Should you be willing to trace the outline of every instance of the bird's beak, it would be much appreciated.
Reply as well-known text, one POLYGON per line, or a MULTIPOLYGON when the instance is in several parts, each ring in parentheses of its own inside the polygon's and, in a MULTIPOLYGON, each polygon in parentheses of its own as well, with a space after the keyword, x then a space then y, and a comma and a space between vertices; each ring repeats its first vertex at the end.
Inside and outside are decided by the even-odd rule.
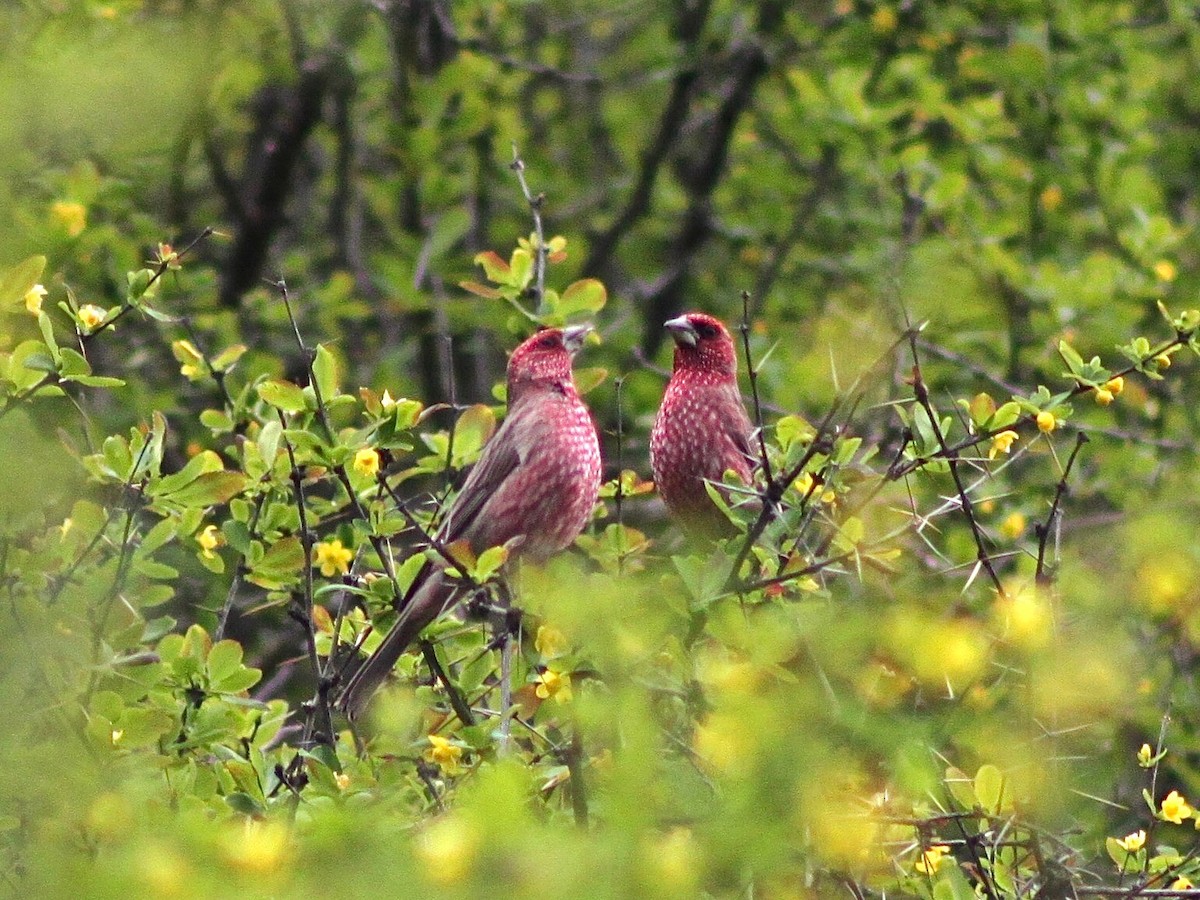
POLYGON ((567 327, 562 329, 562 335, 563 343, 569 354, 573 356, 581 349, 586 338, 593 330, 593 326, 589 323, 580 325, 567 327))
POLYGON ((698 334, 686 315, 682 315, 664 322, 664 327, 669 330, 674 341, 679 345, 694 348, 698 340, 698 334))

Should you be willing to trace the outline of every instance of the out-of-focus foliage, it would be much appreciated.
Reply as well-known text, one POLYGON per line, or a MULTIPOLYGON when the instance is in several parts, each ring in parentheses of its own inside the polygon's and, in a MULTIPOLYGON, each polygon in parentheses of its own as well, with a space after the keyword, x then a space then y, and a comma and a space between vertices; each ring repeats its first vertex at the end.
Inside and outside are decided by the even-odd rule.
POLYGON ((920 2, 443 3, 437 0, 22 0, 0 12, 0 452, 8 473, 0 490, 0 868, 8 892, 36 896, 431 896, 598 897, 1066 897, 1121 885, 1129 894, 1200 882, 1193 799, 1200 796, 1200 575, 1197 386, 1200 21, 1186 2, 920 2), (457 560, 477 589, 467 614, 434 624, 355 733, 329 707, 355 651, 376 646, 451 494, 503 415, 503 352, 535 327, 589 320, 599 327, 575 374, 603 432, 608 478, 592 528, 547 568, 509 572, 500 549, 457 560), (646 438, 670 362, 661 322, 693 307, 743 325, 765 426, 757 484, 718 493, 737 529, 716 546, 687 545, 647 484, 646 438), (522 614, 514 636, 500 607, 511 593, 522 614))

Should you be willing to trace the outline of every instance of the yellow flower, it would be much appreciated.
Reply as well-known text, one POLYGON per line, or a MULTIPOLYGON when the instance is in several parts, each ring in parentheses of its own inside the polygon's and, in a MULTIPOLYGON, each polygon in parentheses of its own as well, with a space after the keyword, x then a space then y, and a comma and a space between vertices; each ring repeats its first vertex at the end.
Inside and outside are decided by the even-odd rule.
POLYGON ((1189 890, 1193 888, 1194 886, 1190 879, 1185 876, 1181 876, 1169 885, 1169 889, 1178 891, 1189 890))
POLYGON ((999 527, 999 531, 1002 536, 1011 541, 1017 539, 1024 533, 1027 523, 1026 518, 1021 512, 1013 512, 1002 521, 999 527))
POLYGON ((1014 442, 1018 440, 1019 436, 1017 432, 1012 430, 1005 430, 993 436, 991 446, 988 452, 988 459, 995 459, 997 455, 1009 453, 1014 442))
POLYGON ((1170 355, 1166 353, 1161 353, 1153 358, 1157 368, 1162 369, 1170 368, 1172 361, 1170 355))
POLYGON ((447 775, 456 775, 461 769, 461 760, 463 753, 463 748, 453 743, 447 738, 435 734, 431 734, 427 736, 431 747, 425 752, 424 757, 427 761, 434 763, 447 775))
POLYGON ((32 286, 25 294, 23 299, 25 307, 29 313, 36 316, 41 312, 43 298, 48 294, 47 289, 39 283, 32 286))
POLYGON ((68 201, 57 201, 51 205, 50 213, 53 221, 62 227, 71 238, 77 237, 86 227, 87 209, 82 203, 68 201))
POLYGON ((1105 406, 1110 405, 1114 399, 1114 394, 1110 391, 1106 389, 1097 389, 1095 393, 1095 401, 1098 405, 1105 406))
POLYGON ((195 539, 201 549, 202 556, 207 559, 211 559, 215 557, 215 549, 225 544, 224 536, 218 531, 216 524, 210 524, 197 534, 195 539))
POLYGON ((1183 796, 1173 789, 1162 802, 1159 815, 1162 820, 1171 822, 1175 824, 1182 824, 1183 820, 1191 817, 1194 811, 1183 796))
POLYGON ((356 452, 353 463, 354 470, 359 474, 365 477, 373 477, 379 472, 381 462, 379 452, 372 448, 363 448, 356 452))
POLYGON ((1143 829, 1127 835, 1124 839, 1119 839, 1115 842, 1123 849, 1130 854, 1136 853, 1144 847, 1146 839, 1146 833, 1143 829))
POLYGON ((107 315, 106 311, 98 306, 89 304, 83 306, 78 309, 77 314, 78 321, 83 327, 86 333, 91 333, 104 321, 107 315))
POLYGON ((554 698, 559 703, 569 702, 572 698, 571 680, 568 674, 557 672, 547 669, 538 674, 538 682, 535 691, 536 696, 542 699, 554 698))
POLYGON ((1043 410, 1038 413, 1036 417, 1036 423, 1040 432, 1045 433, 1051 433, 1056 429, 1058 422, 1053 413, 1043 410))
POLYGON ((1166 282, 1174 281, 1177 276, 1177 268, 1170 260, 1162 259, 1154 263, 1153 270, 1159 281, 1166 282))
POLYGON ((1040 204, 1045 211, 1052 212, 1058 208, 1062 203, 1064 198, 1064 193, 1061 187, 1056 184, 1053 184, 1046 187, 1041 193, 1039 197, 1040 204))
POLYGON ((1148 743, 1144 743, 1137 753, 1137 760, 1140 767, 1145 768, 1149 768, 1153 763, 1154 752, 1148 743))
POLYGON ((339 538, 328 542, 320 542, 315 545, 313 566, 319 568, 323 576, 328 578, 333 576, 348 573, 354 554, 349 548, 344 547, 339 538))
POLYGON ((929 875, 935 874, 946 861, 946 857, 950 852, 950 847, 945 845, 934 845, 925 850, 913 866, 918 873, 929 875))
POLYGON ((334 774, 335 782, 339 790, 344 791, 350 787, 351 783, 351 778, 348 774, 341 772, 334 774))
POLYGON ((1114 397, 1120 395, 1124 389, 1124 378, 1121 376, 1115 376, 1108 381, 1104 386, 1104 388, 1111 392, 1114 397))
POLYGON ((552 626, 540 625, 535 640, 535 649, 542 657, 550 659, 562 656, 566 651, 568 646, 566 639, 562 632, 552 626))

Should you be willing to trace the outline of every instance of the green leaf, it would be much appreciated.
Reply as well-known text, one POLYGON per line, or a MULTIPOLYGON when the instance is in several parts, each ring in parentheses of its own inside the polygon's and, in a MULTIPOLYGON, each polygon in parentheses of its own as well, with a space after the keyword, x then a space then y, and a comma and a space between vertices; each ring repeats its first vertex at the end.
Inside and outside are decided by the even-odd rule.
POLYGON ((985 764, 978 769, 974 781, 974 790, 980 804, 984 811, 993 815, 1000 812, 1003 799, 1004 779, 1001 770, 996 766, 989 764, 985 764))
POLYGON ((283 430, 281 423, 277 420, 271 420, 264 425, 260 433, 257 443, 260 455, 268 468, 273 464, 278 451, 283 430))
POLYGON ((211 365, 217 371, 222 372, 230 370, 247 350, 247 346, 240 344, 236 344, 227 348, 211 360, 211 365))
POLYGON ((608 369, 601 367, 590 367, 574 370, 574 381, 579 395, 585 395, 589 393, 605 381, 608 375, 608 369))
POLYGON ((51 355, 57 363, 60 357, 60 351, 54 333, 52 324, 48 316, 45 312, 39 312, 37 319, 39 328, 51 355))
POLYGON ((511 255, 510 268, 507 284, 520 290, 524 290, 529 285, 534 273, 534 263, 532 254, 523 248, 516 248, 511 255))
POLYGON ((226 803, 234 811, 243 815, 255 818, 259 818, 265 814, 266 810, 256 799, 246 792, 232 792, 225 796, 226 803))
POLYGON ((467 408, 459 417, 454 426, 453 464, 457 467, 461 467, 475 460, 484 445, 494 432, 496 427, 496 416, 490 407, 480 404, 476 404, 467 408))
POLYGON ((127 383, 122 379, 109 376, 83 375, 63 377, 61 381, 75 383, 90 387, 123 387, 127 383))
POLYGON ((32 289, 42 275, 47 261, 45 256, 35 255, 27 258, 9 269, 0 279, 0 308, 23 302, 27 292, 32 289))
POLYGON ((176 473, 165 476, 159 480, 151 487, 151 495, 157 495, 174 492, 189 484, 203 474, 214 472, 223 471, 224 465, 218 454, 211 450, 204 450, 192 457, 182 469, 176 473))
POLYGON ((1013 401, 1010 401, 1005 403, 998 409, 990 420, 986 423, 989 430, 1006 428, 1016 422, 1020 416, 1021 408, 1019 404, 1013 401))
POLYGON ((487 299, 501 299, 505 296, 502 291, 471 280, 459 281, 459 287, 477 296, 487 299))
POLYGON ((566 318, 583 313, 594 314, 603 309, 607 301, 607 293, 604 284, 596 279, 588 278, 574 282, 565 289, 553 311, 566 318))
POLYGON ((473 260, 475 264, 482 266, 487 278, 494 283, 505 285, 510 283, 511 270, 509 264, 493 251, 485 251, 476 255, 473 260))
POLYGON ((210 678, 214 684, 241 668, 243 656, 242 646, 236 641, 227 639, 214 644, 208 655, 207 667, 210 678))
POLYGON ((480 582, 486 581, 496 574, 508 559, 508 549, 502 546, 496 546, 485 550, 478 558, 474 567, 473 575, 476 580, 480 582))
POLYGON ((245 488, 247 478, 243 473, 231 471, 206 473, 174 492, 158 495, 160 499, 179 506, 204 507, 227 502, 245 488))
POLYGON ((302 388, 291 382, 281 379, 270 379, 257 385, 256 390, 260 398, 266 403, 287 413, 297 413, 305 411, 309 405, 308 400, 302 388))
POLYGON ((315 386, 323 403, 327 403, 338 394, 338 384, 336 360, 324 345, 318 345, 312 367, 315 386))

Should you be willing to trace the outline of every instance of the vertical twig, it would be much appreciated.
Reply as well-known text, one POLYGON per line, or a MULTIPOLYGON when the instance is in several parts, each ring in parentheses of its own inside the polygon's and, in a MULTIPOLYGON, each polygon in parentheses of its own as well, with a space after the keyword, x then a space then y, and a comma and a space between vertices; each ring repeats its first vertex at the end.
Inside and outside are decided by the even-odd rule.
POLYGON ((751 294, 744 289, 741 293, 742 305, 742 316, 740 326, 747 372, 751 389, 758 445, 760 453, 760 462, 767 484, 774 482, 765 439, 762 409, 758 386, 758 371, 753 363, 749 338, 750 328, 750 306, 751 294))
POLYGON ((525 177, 525 164, 514 141, 513 148, 513 160, 510 167, 515 173, 525 199, 529 205, 533 221, 536 245, 535 250, 535 289, 536 309, 539 316, 544 313, 545 266, 547 254, 547 248, 545 243, 541 213, 545 198, 543 192, 533 196, 525 177))
POLYGON ((1049 515, 1045 523, 1036 526, 1035 531, 1038 541, 1035 582, 1040 585, 1049 583, 1053 576, 1047 573, 1045 558, 1048 540, 1060 516, 1060 505, 1068 486, 1068 479, 1076 459, 1084 444, 1088 442, 1085 432, 1078 432, 1075 444, 1057 486, 1049 515))

